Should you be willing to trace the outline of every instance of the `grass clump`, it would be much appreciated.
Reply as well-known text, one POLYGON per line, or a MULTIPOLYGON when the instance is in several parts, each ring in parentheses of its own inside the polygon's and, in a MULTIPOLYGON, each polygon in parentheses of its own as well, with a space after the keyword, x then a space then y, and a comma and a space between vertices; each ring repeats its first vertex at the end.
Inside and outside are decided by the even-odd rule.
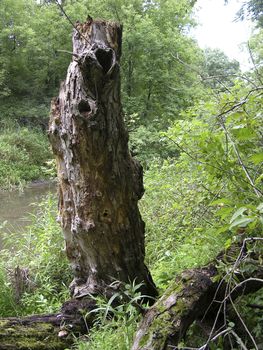
POLYGON ((130 284, 126 284, 124 290, 121 292, 116 292, 108 301, 102 298, 96 298, 96 302, 99 308, 91 311, 97 313, 97 320, 93 328, 89 332, 88 337, 82 340, 78 340, 75 345, 75 350, 96 350, 101 349, 106 350, 110 350, 114 349, 119 350, 130 350, 132 346, 134 334, 141 319, 141 316, 136 305, 140 305, 142 307, 141 303, 143 299, 139 291, 141 284, 136 284, 136 281, 130 284))

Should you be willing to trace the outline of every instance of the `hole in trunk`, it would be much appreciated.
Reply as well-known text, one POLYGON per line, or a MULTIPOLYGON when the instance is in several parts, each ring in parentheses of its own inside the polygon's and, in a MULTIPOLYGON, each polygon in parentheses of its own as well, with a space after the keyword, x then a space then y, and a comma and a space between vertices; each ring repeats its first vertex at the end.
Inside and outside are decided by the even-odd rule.
POLYGON ((109 214, 108 210, 106 208, 103 213, 103 217, 107 217, 109 214))
POLYGON ((91 109, 89 103, 87 101, 83 101, 83 100, 79 103, 78 108, 79 112, 83 115, 86 116, 91 112, 91 109))
POLYGON ((112 61, 113 55, 112 50, 107 51, 103 49, 97 49, 95 53, 97 59, 100 65, 102 66, 104 74, 105 74, 108 72, 112 65, 112 61))

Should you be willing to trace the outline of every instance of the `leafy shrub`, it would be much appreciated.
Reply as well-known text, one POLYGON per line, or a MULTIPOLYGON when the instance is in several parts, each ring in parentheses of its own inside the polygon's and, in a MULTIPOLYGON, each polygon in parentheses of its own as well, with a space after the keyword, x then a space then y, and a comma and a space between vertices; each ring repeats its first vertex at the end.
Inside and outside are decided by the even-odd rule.
POLYGON ((219 250, 223 248, 226 240, 229 236, 229 232, 223 233, 217 230, 217 219, 214 215, 215 208, 208 206, 214 196, 205 189, 205 185, 207 181, 205 172, 194 174, 191 164, 185 162, 184 156, 180 158, 167 160, 161 164, 157 162, 153 163, 150 168, 145 174, 145 183, 146 191, 140 206, 143 217, 146 223, 146 261, 159 288, 163 288, 167 287, 169 281, 178 273, 185 269, 199 266, 207 262, 217 254, 219 250))

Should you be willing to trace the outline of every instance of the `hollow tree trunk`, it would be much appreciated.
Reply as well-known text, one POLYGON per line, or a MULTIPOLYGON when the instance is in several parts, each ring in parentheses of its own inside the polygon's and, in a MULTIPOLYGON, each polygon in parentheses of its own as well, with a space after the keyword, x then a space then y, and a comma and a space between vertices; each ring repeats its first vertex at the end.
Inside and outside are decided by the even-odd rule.
POLYGON ((124 125, 120 96, 120 66, 122 27, 116 23, 90 19, 85 24, 78 24, 73 36, 73 60, 69 66, 66 79, 61 85, 59 97, 53 101, 52 106, 49 133, 52 146, 57 162, 59 185, 59 204, 60 218, 65 238, 67 255, 72 265, 75 278, 71 285, 72 296, 78 297, 88 294, 101 292, 115 279, 125 282, 136 280, 137 283, 144 283, 142 292, 155 297, 156 290, 148 270, 144 263, 144 223, 141 218, 137 203, 143 194, 143 174, 141 165, 131 157, 128 148, 128 135, 124 125))

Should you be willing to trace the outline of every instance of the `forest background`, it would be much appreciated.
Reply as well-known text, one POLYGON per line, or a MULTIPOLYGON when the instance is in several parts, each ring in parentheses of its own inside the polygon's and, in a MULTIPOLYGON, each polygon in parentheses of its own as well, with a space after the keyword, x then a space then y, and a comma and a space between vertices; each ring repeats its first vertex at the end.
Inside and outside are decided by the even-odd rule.
MULTIPOLYGON (((232 242, 248 236, 262 236, 263 215, 262 194, 262 134, 262 102, 263 80, 262 66, 263 44, 263 6, 259 0, 246 1, 237 15, 239 21, 246 15, 255 21, 256 29, 248 44, 253 66, 249 72, 241 72, 238 61, 232 61, 220 50, 201 50, 188 33, 194 25, 193 8, 196 1, 88 0, 41 1, 27 0, 1 0, 0 9, 0 187, 5 190, 18 186, 22 187, 30 181, 55 177, 55 168, 46 133, 51 98, 56 96, 60 83, 64 79, 70 59, 72 26, 77 20, 83 22, 89 14, 94 18, 105 18, 119 21, 124 24, 122 63, 122 99, 125 122, 129 131, 131 152, 144 166, 146 191, 140 207, 147 228, 146 243, 146 260, 158 288, 162 293, 177 273, 187 268, 200 266, 216 256, 220 250, 229 247, 232 242)), ((33 224, 19 233, 21 238, 14 246, 15 233, 6 232, 3 223, 1 229, 4 247, 1 252, 0 279, 5 288, 0 291, 0 304, 1 316, 30 314, 57 310, 63 300, 68 298, 67 289, 71 273, 64 255, 62 237, 56 221, 56 199, 50 195, 37 209, 33 224), (30 287, 17 296, 12 281, 12 272, 17 265, 25 267, 30 271, 30 287)), ((88 346, 85 341, 77 341, 76 347, 80 349, 129 349, 136 326, 140 318, 131 304, 116 311, 115 322, 108 323, 104 318, 104 324, 91 332, 88 346)), ((236 302, 257 343, 262 344, 262 320, 256 311, 252 313, 247 304, 263 305, 262 292, 236 302)), ((194 347, 200 340, 193 328, 191 336, 194 347)), ((136 282, 127 288, 132 295, 136 295, 136 282)))

